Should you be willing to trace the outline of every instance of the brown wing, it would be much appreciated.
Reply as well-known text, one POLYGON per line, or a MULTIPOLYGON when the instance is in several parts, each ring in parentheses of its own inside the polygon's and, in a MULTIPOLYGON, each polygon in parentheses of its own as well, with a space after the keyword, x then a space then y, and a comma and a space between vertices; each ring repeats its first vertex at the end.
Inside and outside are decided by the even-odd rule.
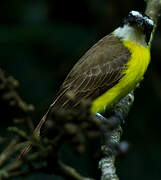
POLYGON ((88 98, 95 99, 103 93, 112 87, 118 82, 122 75, 122 71, 123 71, 126 65, 130 55, 130 53, 127 48, 123 46, 121 41, 116 37, 111 34, 102 39, 89 50, 76 64, 68 75, 61 87, 51 107, 61 107, 65 108, 74 107, 78 106, 82 100, 88 98), (69 94, 72 94, 74 98, 74 102, 69 98, 69 94))
MULTIPOLYGON (((122 76, 122 72, 126 66, 129 59, 130 53, 126 47, 122 46, 122 42, 116 37, 111 34, 105 37, 97 43, 89 50, 87 52, 76 64, 68 75, 61 87, 53 103, 50 107, 48 111, 40 121, 34 132, 35 137, 40 135, 40 130, 47 118, 48 114, 53 107, 63 107, 65 108, 78 106, 83 99, 89 98, 93 99, 97 97, 115 85, 119 80, 122 76), (74 104, 68 96, 69 92, 73 94, 75 99, 74 104)), ((31 146, 29 143, 21 152, 20 157, 27 153, 30 150, 31 146)))

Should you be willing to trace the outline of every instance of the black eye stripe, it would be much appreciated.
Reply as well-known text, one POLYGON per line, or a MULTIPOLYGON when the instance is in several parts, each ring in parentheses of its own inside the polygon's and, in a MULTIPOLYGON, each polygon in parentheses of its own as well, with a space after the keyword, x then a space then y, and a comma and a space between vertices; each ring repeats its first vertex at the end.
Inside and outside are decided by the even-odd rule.
POLYGON ((147 27, 148 25, 150 29, 153 28, 153 22, 150 17, 149 17, 143 13, 140 13, 136 11, 131 11, 126 18, 124 18, 121 24, 121 27, 126 24, 140 26, 141 28, 141 26, 145 27, 145 26, 147 27))
POLYGON ((141 20, 147 23, 148 24, 153 25, 151 24, 152 22, 153 23, 152 19, 148 16, 143 13, 139 13, 138 11, 138 14, 134 15, 134 13, 133 15, 131 11, 128 16, 130 17, 134 17, 133 18, 137 20, 135 21, 139 20, 137 21, 141 21, 141 20), (151 23, 149 22, 151 21, 151 23))
POLYGON ((131 14, 133 13, 131 11, 126 18, 125 17, 124 21, 127 25, 129 23, 130 25, 137 24, 135 25, 146 26, 153 26, 153 22, 150 17, 149 17, 146 15, 142 13, 139 13, 139 12, 135 14, 131 14))

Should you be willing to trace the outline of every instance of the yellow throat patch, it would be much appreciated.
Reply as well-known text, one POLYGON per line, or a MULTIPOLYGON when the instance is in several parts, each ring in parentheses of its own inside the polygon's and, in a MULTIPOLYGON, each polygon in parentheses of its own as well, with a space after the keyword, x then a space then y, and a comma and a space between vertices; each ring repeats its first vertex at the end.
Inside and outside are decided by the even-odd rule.
POLYGON ((93 101, 91 108, 91 113, 95 114, 96 113, 103 113, 107 110, 111 108, 120 100, 135 88, 137 84, 141 81, 150 61, 150 50, 149 46, 147 46, 145 47, 129 40, 128 41, 124 41, 123 45, 128 48, 128 49, 131 53, 130 59, 129 60, 124 71, 121 73, 124 75, 119 81, 117 84, 93 101))

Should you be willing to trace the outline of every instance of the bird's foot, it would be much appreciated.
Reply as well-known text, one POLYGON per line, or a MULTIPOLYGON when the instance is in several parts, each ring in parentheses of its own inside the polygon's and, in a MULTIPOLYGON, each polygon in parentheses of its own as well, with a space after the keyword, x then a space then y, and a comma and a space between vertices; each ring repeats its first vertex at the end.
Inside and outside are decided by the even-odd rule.
POLYGON ((110 110, 106 113, 108 113, 108 117, 112 117, 113 116, 120 120, 120 124, 125 124, 125 120, 123 116, 122 117, 121 113, 115 110, 110 110))

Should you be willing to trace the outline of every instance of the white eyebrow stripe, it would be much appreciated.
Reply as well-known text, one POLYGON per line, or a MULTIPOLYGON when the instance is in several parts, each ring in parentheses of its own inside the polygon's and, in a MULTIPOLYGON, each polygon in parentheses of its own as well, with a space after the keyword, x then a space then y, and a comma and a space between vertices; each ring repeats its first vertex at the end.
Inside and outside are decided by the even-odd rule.
POLYGON ((137 11, 131 11, 131 13, 133 16, 137 16, 144 19, 146 22, 147 20, 147 23, 152 25, 153 27, 154 23, 152 19, 151 21, 151 19, 147 17, 142 15, 142 14, 137 11))
POLYGON ((137 11, 131 11, 131 13, 133 16, 137 16, 143 18, 142 14, 137 11))

